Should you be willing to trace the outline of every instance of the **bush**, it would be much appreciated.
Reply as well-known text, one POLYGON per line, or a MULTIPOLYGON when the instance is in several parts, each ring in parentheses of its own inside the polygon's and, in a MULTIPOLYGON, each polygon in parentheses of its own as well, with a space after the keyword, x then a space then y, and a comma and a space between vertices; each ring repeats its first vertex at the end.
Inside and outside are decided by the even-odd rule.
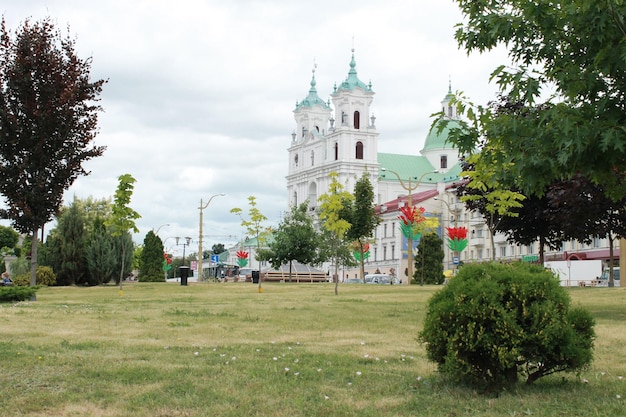
MULTIPOLYGON (((51 286, 56 284, 56 276, 51 268, 46 266, 38 266, 36 272, 36 285, 42 285, 51 286)), ((12 278, 12 280, 15 286, 30 286, 30 273, 24 273, 12 278)))
POLYGON ((38 288, 39 287, 28 287, 12 286, 7 287, 0 287, 0 302, 6 302, 23 301, 29 299, 34 296, 38 288))
POLYGON ((580 308, 570 309, 570 298, 553 273, 537 265, 519 264, 507 265, 492 263, 464 265, 455 278, 442 290, 434 295, 429 301, 423 330, 419 333, 419 340, 426 345, 428 359, 437 363, 440 370, 460 382, 464 382, 489 390, 499 390, 518 381, 519 376, 525 376, 527 385, 544 376, 560 371, 576 371, 586 367, 591 363, 594 338, 594 320, 588 312, 580 308))

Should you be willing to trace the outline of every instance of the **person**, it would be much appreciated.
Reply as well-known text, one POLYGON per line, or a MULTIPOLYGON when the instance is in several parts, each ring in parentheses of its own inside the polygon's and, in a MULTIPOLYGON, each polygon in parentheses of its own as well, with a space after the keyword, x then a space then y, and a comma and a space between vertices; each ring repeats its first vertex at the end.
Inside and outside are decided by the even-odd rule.
POLYGON ((4 272, 2 275, 2 285, 5 286, 10 286, 13 284, 12 280, 11 280, 8 272, 4 272))
POLYGON ((375 272, 375 274, 380 274, 381 273, 379 268, 377 268, 375 272))

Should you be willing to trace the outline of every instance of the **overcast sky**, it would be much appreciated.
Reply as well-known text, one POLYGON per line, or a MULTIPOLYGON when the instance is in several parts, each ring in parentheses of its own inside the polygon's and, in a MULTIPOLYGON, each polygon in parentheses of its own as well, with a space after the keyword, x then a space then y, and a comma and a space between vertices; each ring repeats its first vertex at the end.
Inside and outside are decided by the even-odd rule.
POLYGON ((451 78, 453 91, 460 90, 481 104, 495 97, 496 86, 488 82, 489 74, 505 57, 503 52, 468 56, 457 47, 453 27, 463 19, 452 0, 343 0, 300 1, 296 0, 180 0, 176 2, 155 0, 110 0, 96 1, 70 0, 11 0, 3 2, 2 13, 11 32, 27 18, 39 20, 49 15, 61 29, 75 37, 79 57, 92 57, 92 79, 108 79, 103 91, 96 144, 108 147, 104 155, 85 164, 91 175, 79 178, 65 196, 66 203, 77 197, 109 198, 114 194, 119 174, 130 173, 137 181, 131 205, 143 217, 136 222, 141 232, 134 238, 139 244, 150 229, 158 229, 167 249, 174 245, 174 236, 190 236, 193 240, 186 253, 197 251, 200 200, 221 193, 204 212, 204 249, 218 242, 228 246, 245 235, 238 219, 229 209, 240 206, 247 214, 247 196, 256 195, 260 211, 275 225, 287 208, 286 177, 288 161, 287 151, 295 125, 293 114, 296 102, 306 97, 315 64, 318 95, 329 99, 334 84, 346 79, 353 46, 360 80, 372 83, 380 152, 419 154, 432 121, 430 115, 438 110, 451 78))

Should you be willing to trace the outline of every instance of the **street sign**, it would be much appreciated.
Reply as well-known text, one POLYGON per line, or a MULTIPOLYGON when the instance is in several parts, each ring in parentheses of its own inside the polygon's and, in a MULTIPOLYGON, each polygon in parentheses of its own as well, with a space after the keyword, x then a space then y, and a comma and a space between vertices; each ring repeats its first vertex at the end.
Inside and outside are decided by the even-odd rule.
POLYGON ((211 255, 210 259, 211 261, 211 263, 218 263, 219 261, 219 255, 211 255))
POLYGON ((453 257, 453 263, 454 265, 458 265, 459 263, 459 257, 453 257))

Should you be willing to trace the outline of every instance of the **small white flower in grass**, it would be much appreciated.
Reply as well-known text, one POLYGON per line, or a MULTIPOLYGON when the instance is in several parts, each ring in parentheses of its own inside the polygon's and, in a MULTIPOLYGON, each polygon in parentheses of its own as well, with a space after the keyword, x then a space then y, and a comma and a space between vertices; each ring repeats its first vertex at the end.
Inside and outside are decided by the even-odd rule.
POLYGON ((257 347, 256 352, 260 352, 260 348, 259 350, 257 347))
POLYGON ((317 372, 321 372, 323 370, 321 368, 317 368, 317 372))
POLYGON ((292 347, 288 347, 288 350, 292 350, 292 347))
POLYGON ((296 342, 296 345, 300 345, 300 342, 296 342))
POLYGON ((199 352, 195 351, 197 352, 194 352, 194 355, 197 356, 199 355, 199 352))
POLYGON ((380 358, 376 357, 375 359, 376 361, 380 361, 380 358))
POLYGON ((275 344, 275 341, 272 341, 269 343, 274 344, 275 344))
POLYGON ((324 394, 324 399, 327 400, 330 398, 329 396, 325 395, 324 394))
POLYGON ((601 374, 603 377, 606 373, 605 372, 601 372, 601 374))
POLYGON ((361 341, 360 343, 361 345, 365 345, 365 341, 361 341))
POLYGON ((225 364, 228 365, 229 363, 229 361, 226 361, 225 364))
POLYGON ((361 371, 357 371, 356 374, 357 376, 361 376, 362 374, 362 372, 361 371))
POLYGON ((618 380, 623 380, 623 376, 618 376, 618 380))
POLYGON ((220 354, 220 357, 224 357, 227 355, 225 354, 220 354))
POLYGON ((217 349, 215 348, 213 348, 214 353, 217 349))
POLYGON ((234 356, 230 359, 234 361, 236 360, 236 357, 234 356))
POLYGON ((348 382, 348 384, 346 385, 351 386, 352 384, 352 382, 348 382))
POLYGON ((589 381, 586 379, 582 379, 583 384, 584 383, 588 383, 589 381))
POLYGON ((420 377, 419 375, 416 379, 417 381, 421 381, 422 379, 421 375, 420 377))
POLYGON ((271 358, 275 361, 276 361, 279 359, 276 357, 271 358))
POLYGON ((295 363, 299 363, 299 359, 295 359, 294 362, 295 363))
POLYGON ((366 354, 365 353, 364 358, 368 358, 369 356, 370 355, 366 354))
POLYGON ((289 372, 290 369, 287 367, 284 368, 285 372, 289 372))
POLYGON ((299 372, 295 372, 294 375, 294 376, 298 376, 299 374, 299 372))
POLYGON ((621 399, 621 395, 619 394, 617 394, 616 397, 617 399, 621 399))
POLYGON ((166 350, 169 349, 169 346, 164 346, 164 350, 165 348, 166 350))

